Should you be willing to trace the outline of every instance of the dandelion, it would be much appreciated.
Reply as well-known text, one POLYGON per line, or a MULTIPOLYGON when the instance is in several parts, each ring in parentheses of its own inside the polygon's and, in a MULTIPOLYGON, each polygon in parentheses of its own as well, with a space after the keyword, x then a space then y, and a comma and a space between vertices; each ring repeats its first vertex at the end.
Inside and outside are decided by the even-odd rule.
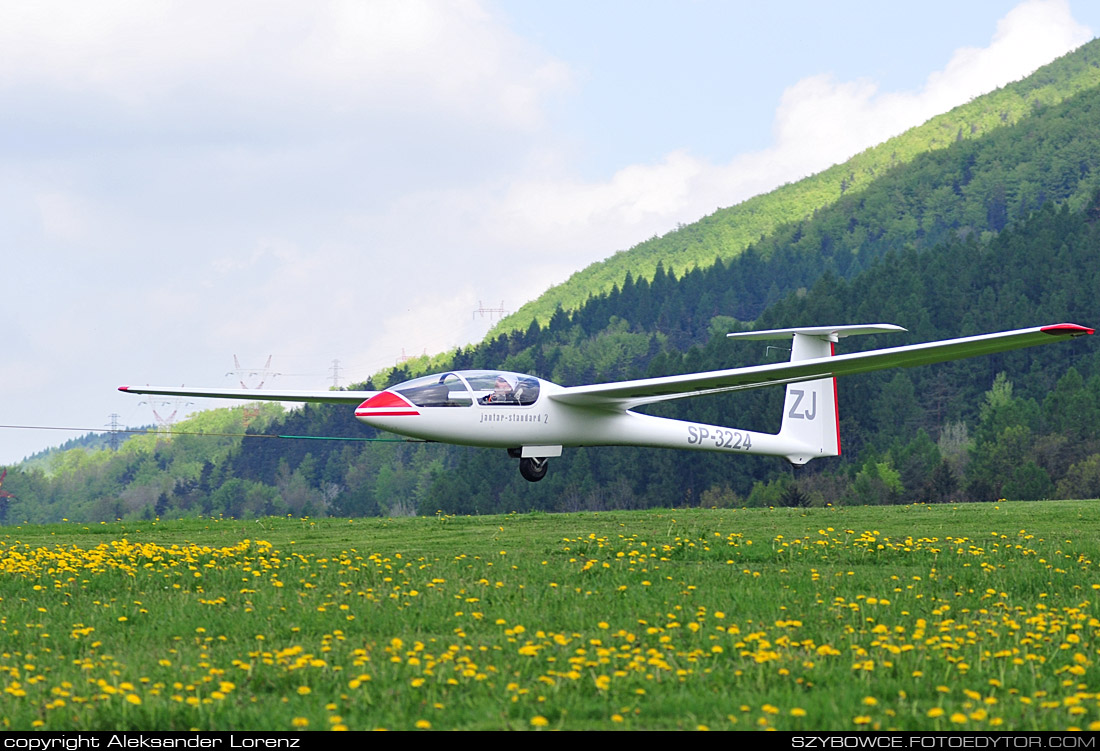
POLYGON ((305 728, 309 726, 309 720, 306 718, 301 716, 293 718, 292 722, 292 726, 296 728, 305 728))
POLYGON ((549 725, 549 721, 543 715, 537 715, 531 718, 530 723, 533 727, 545 727, 549 725))
POLYGON ((424 719, 416 720, 415 727, 418 729, 426 730, 431 728, 431 724, 428 720, 424 719))

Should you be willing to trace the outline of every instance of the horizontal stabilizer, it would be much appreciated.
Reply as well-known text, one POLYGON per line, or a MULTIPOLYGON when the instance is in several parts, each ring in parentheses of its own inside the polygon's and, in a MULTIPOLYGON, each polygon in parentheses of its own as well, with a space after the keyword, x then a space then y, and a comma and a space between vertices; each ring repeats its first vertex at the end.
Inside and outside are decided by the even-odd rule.
POLYGON ((736 338, 752 340, 765 340, 789 338, 795 334, 802 334, 810 336, 825 337, 831 342, 848 336, 885 333, 903 332, 907 330, 902 327, 890 324, 867 324, 865 325, 856 325, 800 327, 770 330, 732 333, 727 334, 727 338, 736 338))

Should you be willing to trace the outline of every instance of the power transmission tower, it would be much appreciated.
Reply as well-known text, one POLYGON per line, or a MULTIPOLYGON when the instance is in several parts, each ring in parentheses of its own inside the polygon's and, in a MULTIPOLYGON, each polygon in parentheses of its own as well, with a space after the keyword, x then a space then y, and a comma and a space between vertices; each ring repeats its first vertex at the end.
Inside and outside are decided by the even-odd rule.
MULTIPOLYGON (((400 365, 405 363, 415 358, 420 356, 414 355, 407 355, 404 348, 402 348, 401 356, 397 358, 395 364, 400 365)), ((426 356, 427 354, 425 347, 421 356, 426 356)))
POLYGON ((120 425, 118 421, 121 416, 116 413, 112 413, 109 417, 110 421, 107 425, 110 431, 109 444, 112 451, 117 451, 120 441, 120 425))
POLYGON ((339 381, 340 361, 337 359, 333 359, 330 370, 332 371, 332 385, 334 389, 339 388, 339 381))
MULTIPOLYGON (((262 368, 251 369, 242 367, 236 354, 233 355, 234 370, 226 374, 235 376, 243 389, 253 389, 258 390, 262 389, 266 380, 282 374, 274 372, 271 366, 273 356, 269 355, 265 364, 262 368)), ((244 427, 246 430, 260 414, 260 408, 247 406, 242 409, 244 427)))
POLYGON ((262 368, 244 368, 240 365, 238 357, 234 353, 233 357, 234 363, 234 369, 226 374, 235 376, 239 381, 242 388, 262 389, 267 378, 281 375, 280 373, 274 372, 271 366, 273 356, 269 355, 265 364, 262 368), (247 378, 250 383, 245 383, 247 378))
POLYGON ((155 420, 158 426, 158 432, 170 432, 171 426, 175 423, 180 407, 190 406, 195 402, 186 401, 182 398, 166 399, 168 398, 161 398, 157 399, 152 399, 139 403, 149 405, 153 412, 155 420), (168 407, 172 407, 172 412, 166 416, 162 415, 157 408, 158 406, 162 408, 168 407))
POLYGON ((472 310, 472 319, 475 318, 479 313, 483 319, 488 314, 491 320, 494 314, 501 318, 507 315, 510 312, 505 309, 503 300, 498 308, 486 308, 479 299, 479 308, 472 310))

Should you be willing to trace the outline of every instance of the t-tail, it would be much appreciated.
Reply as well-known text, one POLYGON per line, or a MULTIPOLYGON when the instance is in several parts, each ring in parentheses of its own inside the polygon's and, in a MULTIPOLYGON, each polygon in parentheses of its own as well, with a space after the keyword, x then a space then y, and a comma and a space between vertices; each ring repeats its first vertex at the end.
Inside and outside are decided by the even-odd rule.
MULTIPOLYGON (((839 456, 841 452, 839 428, 839 411, 835 376, 788 383, 784 402, 781 429, 777 437, 792 451, 784 456, 794 465, 803 465, 815 458, 839 456)), ((809 327, 729 334, 729 337, 748 339, 792 339, 790 362, 830 357, 835 354, 835 344, 839 338, 855 335, 897 332, 906 330, 890 324, 809 327)))

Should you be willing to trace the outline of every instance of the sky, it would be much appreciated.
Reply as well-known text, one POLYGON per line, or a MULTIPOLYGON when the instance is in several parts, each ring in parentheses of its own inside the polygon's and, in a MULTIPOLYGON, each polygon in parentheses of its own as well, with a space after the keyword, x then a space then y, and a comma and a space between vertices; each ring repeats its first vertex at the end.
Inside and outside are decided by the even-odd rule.
MULTIPOLYGON (((1085 0, 758 3, 733 0, 354 0, 273 1, 13 0, 0 8, 0 425, 105 428, 112 420, 135 427, 217 403, 155 403, 116 391, 119 385, 250 386, 314 390, 361 381, 408 355, 432 354, 480 339, 494 320, 477 309, 515 309, 583 267, 657 234, 823 169, 989 90, 1019 78, 1093 38, 1100 26, 1100 4, 1085 0)), ((0 466, 81 433, 0 427, 0 466)))

